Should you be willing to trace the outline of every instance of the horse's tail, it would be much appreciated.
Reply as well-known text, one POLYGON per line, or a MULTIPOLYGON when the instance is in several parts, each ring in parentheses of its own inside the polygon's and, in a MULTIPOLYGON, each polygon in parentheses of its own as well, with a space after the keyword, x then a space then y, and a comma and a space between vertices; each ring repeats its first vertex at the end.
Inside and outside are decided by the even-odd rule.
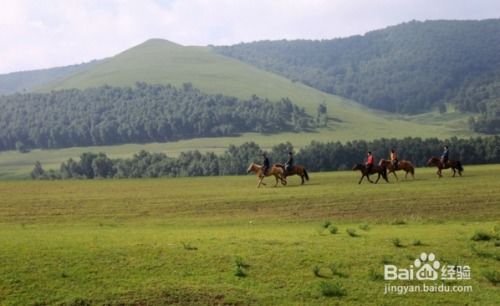
POLYGON ((464 172, 464 170, 460 161, 455 162, 457 163, 457 169, 462 172, 463 170, 464 172))
POLYGON ((304 167, 304 175, 307 181, 309 181, 309 176, 307 171, 304 167))

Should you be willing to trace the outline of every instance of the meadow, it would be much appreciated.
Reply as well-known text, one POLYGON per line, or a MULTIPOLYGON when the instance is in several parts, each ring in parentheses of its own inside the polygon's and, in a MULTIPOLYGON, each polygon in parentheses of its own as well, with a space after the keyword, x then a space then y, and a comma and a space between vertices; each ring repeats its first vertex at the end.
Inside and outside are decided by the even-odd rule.
MULTIPOLYGON (((359 173, 348 171, 310 174, 312 180, 299 187, 299 177, 290 177, 288 186, 256 188, 255 176, 176 178, 127 180, 0 181, 0 305, 158 305, 167 304, 190 305, 402 305, 496 305, 500 299, 498 287, 500 269, 500 165, 467 166, 463 177, 451 178, 449 172, 440 180, 433 169, 417 169, 415 179, 357 185, 359 173), (457 285, 472 285, 473 293, 432 293, 384 294, 383 265, 388 262, 406 268, 422 252, 433 252, 441 263, 471 266, 471 280, 448 282, 457 285)), ((402 281, 395 284, 417 284, 417 281, 402 281)))

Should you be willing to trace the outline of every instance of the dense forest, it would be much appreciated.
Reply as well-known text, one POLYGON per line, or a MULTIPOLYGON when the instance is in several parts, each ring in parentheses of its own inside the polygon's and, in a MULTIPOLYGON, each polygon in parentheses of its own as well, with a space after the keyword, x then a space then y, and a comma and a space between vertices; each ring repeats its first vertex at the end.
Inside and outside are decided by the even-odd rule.
POLYGON ((138 82, 135 87, 113 87, 107 86, 82 90, 65 90, 48 93, 31 93, 0 96, 0 150, 17 149, 23 152, 27 148, 54 148, 78 146, 106 145, 128 143, 163 142, 198 137, 237 135, 244 132, 270 133, 288 131, 299 131, 311 128, 313 120, 304 110, 285 98, 277 102, 271 102, 256 96, 244 101, 233 97, 204 94, 187 83, 181 88, 165 85, 150 85, 138 82))
MULTIPOLYGON (((253 162, 261 163, 261 156, 262 150, 256 143, 246 143, 240 146, 231 145, 224 154, 204 153, 193 151, 182 153, 177 157, 170 157, 162 153, 154 153, 143 151, 139 152, 129 159, 111 159, 103 153, 83 153, 78 161, 71 159, 61 164, 59 171, 45 171, 41 164, 37 162, 31 174, 32 179, 57 179, 130 178, 153 177, 172 176, 208 176, 244 174, 249 164, 253 162)), ((430 156, 439 156, 445 144, 449 145, 451 154, 449 158, 461 160, 463 164, 500 163, 500 136, 489 137, 462 139, 454 138, 445 141, 434 139, 409 138, 401 139, 381 139, 370 142, 362 141, 348 142, 344 144, 337 142, 322 143, 314 142, 297 152, 295 162, 304 165, 309 171, 325 171, 349 169, 353 164, 363 162, 367 151, 371 149, 377 161, 381 158, 389 158, 389 152, 392 147, 397 148, 400 158, 411 161, 418 166, 424 166, 430 156)), ((274 146, 268 153, 271 163, 282 163, 286 160, 287 152, 294 150, 292 143, 284 143, 274 146)))
POLYGON ((370 32, 362 36, 320 41, 300 40, 262 41, 213 48, 218 52, 285 76, 323 91, 347 97, 373 108, 399 113, 412 114, 424 112, 435 109, 446 111, 446 103, 453 103, 460 111, 479 113, 470 125, 477 131, 489 133, 500 133, 500 19, 477 21, 432 21, 420 22, 414 21, 380 30, 370 32))

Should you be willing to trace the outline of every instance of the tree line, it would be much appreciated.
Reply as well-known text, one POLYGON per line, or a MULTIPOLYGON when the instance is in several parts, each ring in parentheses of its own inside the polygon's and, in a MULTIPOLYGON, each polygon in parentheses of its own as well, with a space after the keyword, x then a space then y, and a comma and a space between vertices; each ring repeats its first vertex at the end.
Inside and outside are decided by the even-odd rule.
MULTIPOLYGON (((236 175, 245 173, 248 166, 251 162, 262 163, 261 153, 265 150, 251 141, 238 146, 232 145, 221 155, 196 151, 183 152, 178 157, 170 157, 163 153, 155 153, 142 151, 127 159, 112 159, 103 153, 83 153, 78 160, 70 159, 62 163, 59 170, 45 171, 40 163, 36 163, 31 174, 32 179, 73 179, 162 177, 236 175)), ((459 159, 464 164, 500 163, 500 136, 465 139, 452 138, 445 141, 434 138, 426 139, 416 138, 394 139, 380 139, 372 141, 332 142, 323 143, 319 142, 312 142, 297 152, 295 157, 296 163, 304 165, 309 171, 326 171, 350 169, 354 164, 363 162, 368 150, 373 152, 377 162, 382 158, 388 159, 390 148, 396 148, 399 158, 411 161, 417 166, 425 166, 429 157, 440 155, 445 144, 450 147, 450 159, 459 159)), ((267 153, 272 163, 284 163, 289 151, 294 151, 293 145, 288 142, 273 146, 267 153)))
POLYGON ((500 18, 478 21, 432 21, 420 22, 414 21, 352 37, 328 40, 297 40, 263 41, 226 46, 215 47, 216 51, 285 76, 323 91, 347 97, 373 108, 399 113, 412 114, 426 112, 436 109, 442 112, 446 110, 446 104, 451 103, 462 112, 473 112, 477 114, 471 127, 476 131, 494 134, 500 132, 500 18))
POLYGON ((0 150, 17 149, 24 152, 29 148, 53 148, 131 143, 162 142, 199 137, 210 137, 236 135, 246 132, 273 133, 287 131, 300 131, 314 128, 313 118, 287 98, 274 102, 254 96, 246 100, 222 95, 210 95, 201 92, 188 83, 179 88, 168 85, 151 85, 144 83, 138 83, 133 87, 114 87, 106 86, 81 90, 75 89, 55 91, 48 93, 31 93, 0 96, 0 150))

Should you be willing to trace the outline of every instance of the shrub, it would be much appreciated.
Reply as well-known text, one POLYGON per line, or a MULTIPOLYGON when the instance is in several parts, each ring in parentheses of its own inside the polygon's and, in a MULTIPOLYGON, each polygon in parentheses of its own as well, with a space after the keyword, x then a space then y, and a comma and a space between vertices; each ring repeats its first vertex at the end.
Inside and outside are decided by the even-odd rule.
POLYGON ((327 228, 332 224, 331 221, 327 221, 329 220, 325 221, 324 220, 323 227, 324 228, 326 229, 327 228))
POLYGON ((338 228, 335 226, 331 226, 329 229, 330 233, 332 234, 336 234, 338 232, 338 228))
POLYGON ((342 287, 340 283, 324 281, 320 283, 320 288, 323 296, 330 297, 341 297, 346 295, 346 290, 342 287))
POLYGON ((192 251, 193 250, 197 250, 198 248, 194 246, 193 247, 190 243, 186 243, 182 242, 183 248, 186 250, 192 251))
POLYGON ((362 230, 367 231, 369 230, 369 225, 366 223, 362 224, 358 227, 362 230))
POLYGON ((492 239, 493 237, 494 236, 490 234, 483 231, 477 231, 472 237, 471 239, 474 241, 488 241, 492 239))
POLYGON ((357 234, 355 229, 349 228, 345 230, 347 231, 345 232, 347 232, 349 236, 354 237, 358 237, 359 235, 357 234))
POLYGON ((488 271, 483 274, 485 278, 491 282, 492 284, 496 286, 497 285, 500 283, 500 273, 496 271, 488 271))
POLYGON ((422 240, 415 239, 417 240, 413 240, 412 245, 415 246, 421 246, 424 244, 420 241, 422 240))
POLYGON ((394 246, 399 248, 403 247, 399 238, 395 238, 391 240, 393 241, 392 242, 394 246))
POLYGON ((250 266, 249 264, 245 263, 242 257, 238 256, 235 259, 235 265, 242 268, 249 268, 250 266))
POLYGON ((246 277, 247 275, 243 268, 240 266, 236 266, 235 272, 234 275, 238 277, 246 277))

